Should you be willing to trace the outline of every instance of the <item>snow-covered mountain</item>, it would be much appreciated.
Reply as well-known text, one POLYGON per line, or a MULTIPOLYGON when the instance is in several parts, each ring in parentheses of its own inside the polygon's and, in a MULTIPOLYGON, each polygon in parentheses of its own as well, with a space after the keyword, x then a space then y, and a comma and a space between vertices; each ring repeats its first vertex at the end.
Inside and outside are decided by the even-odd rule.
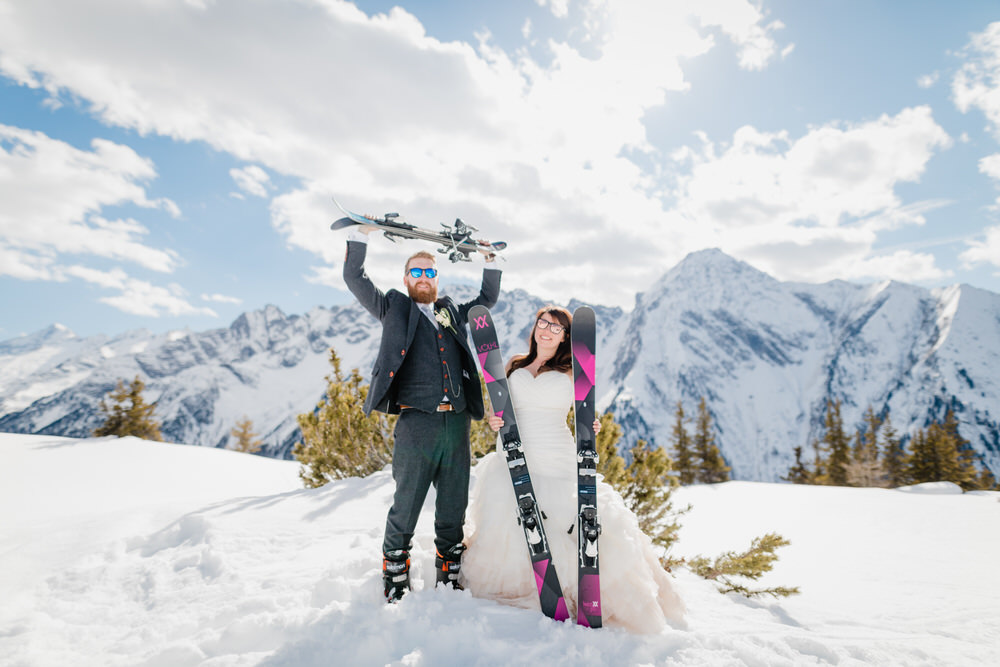
MULTIPOLYGON (((36 333, 0 342, 0 431, 86 437, 101 423, 98 403, 113 389, 117 381, 141 377, 146 385, 145 400, 156 403, 155 413, 166 441, 221 447, 230 443, 230 430, 242 416, 250 417, 268 455, 288 459, 299 434, 295 416, 313 409, 324 393, 327 376, 332 370, 327 357, 332 346, 340 358, 343 374, 358 367, 367 377, 377 352, 379 323, 355 303, 337 308, 316 307, 303 316, 286 315, 274 306, 242 314, 227 328, 203 332, 177 331, 157 336, 145 330, 131 331, 111 339, 103 335, 80 339, 60 324, 36 333)), ((505 336, 508 354, 526 338, 532 314, 544 303, 522 292, 512 290, 494 312, 499 327, 513 335, 505 336)), ((455 285, 451 289, 457 299, 473 298, 473 288, 455 285)), ((616 309, 604 309, 610 314, 621 314, 616 309)))
MULTIPOLYGON (((839 281, 818 285, 781 282, 715 249, 691 254, 640 296, 631 312, 596 306, 600 331, 598 381, 600 408, 612 410, 625 429, 626 443, 641 438, 661 446, 669 445, 676 403, 680 400, 690 416, 704 395, 717 427, 720 446, 737 479, 775 481, 789 469, 794 446, 807 446, 820 431, 826 397, 841 398, 845 425, 859 425, 866 407, 890 414, 895 428, 903 434, 955 410, 963 434, 997 475, 1000 469, 1000 295, 963 285, 933 291, 897 282, 859 285, 839 281)), ((252 419, 271 456, 288 457, 297 435, 295 415, 311 409, 322 395, 329 368, 326 350, 334 346, 345 372, 355 367, 368 374, 377 349, 378 323, 354 303, 287 316, 274 306, 242 315, 228 329, 155 335, 138 330, 110 339, 103 336, 80 339, 58 325, 32 335, 0 342, 0 431, 85 436, 98 424, 97 404, 119 378, 143 377, 168 441, 225 446, 231 428, 244 414, 252 419)), ((508 354, 524 350, 532 315, 545 302, 520 290, 505 291, 493 312, 508 354)), ((453 296, 460 300, 472 296, 469 286, 452 286, 453 296)))
POLYGON ((1000 468, 1000 296, 963 285, 939 290, 928 290, 892 281, 862 286, 839 281, 818 285, 783 283, 718 251, 703 251, 689 256, 648 292, 638 296, 622 340, 605 370, 605 401, 632 436, 643 434, 660 445, 668 444, 676 402, 681 399, 689 416, 703 395, 713 415, 723 452, 738 479, 776 480, 789 469, 794 445, 807 446, 821 431, 825 398, 841 399, 845 425, 860 425, 867 406, 889 415, 902 434, 941 418, 950 407, 961 421, 961 431, 996 473, 1000 468))

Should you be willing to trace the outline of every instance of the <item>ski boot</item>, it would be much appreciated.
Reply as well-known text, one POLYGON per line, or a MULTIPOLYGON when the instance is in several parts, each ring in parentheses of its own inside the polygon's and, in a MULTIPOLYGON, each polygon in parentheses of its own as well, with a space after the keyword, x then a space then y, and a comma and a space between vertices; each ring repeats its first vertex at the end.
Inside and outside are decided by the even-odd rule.
POLYGON ((409 573, 410 560, 409 559, 409 551, 402 549, 385 552, 383 562, 383 573, 384 593, 387 603, 394 603, 401 599, 406 592, 410 590, 409 573))
POLYGON ((464 544, 457 544, 444 551, 444 554, 439 548, 436 552, 435 565, 436 573, 436 580, 435 587, 440 584, 450 585, 454 590, 464 590, 458 580, 461 564, 461 556, 466 548, 464 544))

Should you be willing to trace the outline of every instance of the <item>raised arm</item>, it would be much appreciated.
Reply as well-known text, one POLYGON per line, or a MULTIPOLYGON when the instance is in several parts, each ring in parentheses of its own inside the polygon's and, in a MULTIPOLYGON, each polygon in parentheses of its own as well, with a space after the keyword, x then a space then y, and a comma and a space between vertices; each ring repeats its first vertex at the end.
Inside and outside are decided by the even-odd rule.
POLYGON ((487 308, 492 308, 496 303, 498 299, 500 291, 501 275, 502 272, 498 269, 486 267, 483 271, 483 275, 480 293, 476 298, 468 302, 458 306, 460 321, 465 322, 468 316, 469 309, 477 305, 482 305, 487 308))
POLYGON ((348 288, 362 306, 380 321, 384 318, 388 308, 388 301, 384 293, 374 285, 364 270, 364 262, 367 251, 367 244, 359 241, 348 241, 346 255, 343 270, 343 277, 348 288))

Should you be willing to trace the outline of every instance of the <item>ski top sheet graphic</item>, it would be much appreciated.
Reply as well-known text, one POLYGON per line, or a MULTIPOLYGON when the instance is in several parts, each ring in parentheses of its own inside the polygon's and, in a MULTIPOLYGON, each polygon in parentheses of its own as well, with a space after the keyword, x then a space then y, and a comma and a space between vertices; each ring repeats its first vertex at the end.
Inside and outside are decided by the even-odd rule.
POLYGON ((594 311, 586 306, 574 310, 571 332, 571 340, 573 365, 575 426, 577 453, 578 503, 577 533, 578 537, 578 591, 577 624, 598 629, 602 625, 602 618, 599 573, 599 538, 601 527, 598 519, 596 483, 598 456, 594 430, 596 382, 596 320, 594 311))
POLYGON ((568 610, 552 559, 543 521, 543 514, 538 505, 518 432, 515 413, 511 402, 504 364, 495 327, 489 310, 482 306, 475 306, 468 312, 469 328, 482 371, 493 412, 504 420, 499 435, 514 491, 518 519, 524 533, 535 578, 542 612, 553 619, 561 621, 569 618, 568 610))
POLYGON ((358 214, 343 207, 337 200, 333 198, 334 202, 346 216, 337 220, 331 224, 331 230, 337 230, 355 226, 369 226, 377 228, 389 239, 395 242, 398 238, 425 240, 441 245, 437 252, 447 255, 452 262, 471 261, 470 255, 479 251, 498 252, 506 248, 506 242, 495 242, 473 239, 472 234, 478 230, 458 219, 450 226, 443 223, 440 231, 428 230, 400 221, 398 213, 386 213, 382 217, 358 214))

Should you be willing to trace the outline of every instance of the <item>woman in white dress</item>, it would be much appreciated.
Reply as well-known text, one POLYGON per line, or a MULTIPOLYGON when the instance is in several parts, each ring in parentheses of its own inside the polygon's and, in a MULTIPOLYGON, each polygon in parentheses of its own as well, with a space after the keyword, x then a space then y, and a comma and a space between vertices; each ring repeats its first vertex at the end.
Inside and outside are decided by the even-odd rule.
MULTIPOLYGON (((571 314, 563 308, 548 306, 538 312, 529 340, 529 353, 511 359, 507 370, 510 393, 527 462, 540 509, 544 512, 544 524, 555 566, 571 619, 576 618, 577 578, 576 492, 577 488, 576 445, 565 420, 573 402, 570 338, 571 314)), ((599 539, 601 604, 604 625, 622 627, 641 634, 662 631, 668 623, 683 628, 684 605, 672 588, 669 576, 660 566, 649 537, 640 531, 635 515, 626 507, 620 494, 604 481, 597 482, 598 516, 603 529, 599 539)), ((540 610, 536 584, 522 528, 518 524, 514 494, 503 454, 492 452, 479 462, 465 529, 467 549, 463 557, 461 575, 464 586, 476 597, 492 599, 521 608, 540 610)), ((497 431, 502 425, 503 419, 491 415, 490 424, 497 431)))

